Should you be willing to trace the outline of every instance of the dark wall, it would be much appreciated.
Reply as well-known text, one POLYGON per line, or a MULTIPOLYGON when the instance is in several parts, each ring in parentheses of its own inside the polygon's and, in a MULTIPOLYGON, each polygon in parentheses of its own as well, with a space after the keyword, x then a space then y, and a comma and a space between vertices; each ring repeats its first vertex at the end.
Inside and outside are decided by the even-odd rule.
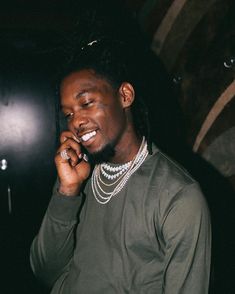
MULTIPOLYGON (((3 263, 0 281, 2 286, 0 293, 29 293, 40 294, 44 292, 33 277, 29 265, 29 247, 33 238, 37 231, 51 194, 51 188, 56 177, 53 159, 58 135, 57 110, 54 78, 60 55, 55 50, 61 45, 54 32, 72 30, 72 25, 77 24, 76 29, 80 29, 81 20, 77 22, 78 15, 83 15, 89 27, 94 28, 84 9, 89 6, 93 15, 94 7, 107 14, 108 33, 122 35, 124 31, 119 28, 125 25, 124 15, 115 10, 115 18, 108 11, 110 6, 104 6, 105 2, 111 4, 116 1, 92 0, 82 1, 78 0, 48 1, 33 2, 29 0, 11 0, 1 7, 0 15, 0 168, 2 158, 7 160, 8 168, 0 171, 0 198, 1 236, 0 244, 3 263), (70 6, 73 1, 76 6, 70 6), (55 31, 50 35, 51 30, 55 31)), ((173 123, 174 102, 175 96, 168 95, 171 99, 165 99, 168 88, 165 83, 161 83, 163 91, 152 96, 157 99, 151 106, 154 116, 153 128, 158 131, 158 144, 169 143, 162 146, 186 167, 201 184, 206 195, 211 210, 213 227, 213 279, 217 282, 210 293, 234 293, 234 259, 233 255, 234 242, 233 231, 234 215, 233 211, 235 182, 234 169, 230 169, 231 173, 223 175, 222 167, 234 167, 234 99, 225 107, 205 137, 197 153, 192 154, 193 143, 199 130, 211 108, 223 92, 234 80, 234 63, 232 63, 235 45, 234 40, 234 1, 230 0, 205 1, 192 0, 186 1, 165 39, 161 40, 163 50, 157 53, 168 69, 180 97, 179 102, 184 113, 187 142, 187 148, 173 135, 172 128, 177 126, 173 123), (223 135, 220 144, 212 144, 223 135), (231 67, 224 66, 225 61, 230 61, 231 67), (219 157, 219 165, 212 166, 219 157), (232 190, 227 180, 231 180, 232 190), (202 159, 207 156, 208 162, 202 159)), ((115 2, 127 3, 129 8, 138 19, 144 32, 152 42, 171 5, 177 1, 161 1, 119 0, 115 2)), ((128 38, 135 39, 129 17, 128 19, 128 38)), ((152 72, 153 80, 158 77, 152 72)))
POLYGON ((1 261, 3 260, 1 275, 1 293, 43 293, 33 276, 29 264, 29 249, 33 238, 37 232, 51 194, 51 189, 55 179, 55 169, 53 159, 56 148, 57 136, 57 99, 54 80, 55 67, 52 58, 46 53, 40 53, 29 48, 22 38, 21 47, 13 46, 6 46, 6 42, 1 44, 0 67, 0 163, 0 198, 1 232, 1 261), (5 168, 2 160, 6 160, 5 168))

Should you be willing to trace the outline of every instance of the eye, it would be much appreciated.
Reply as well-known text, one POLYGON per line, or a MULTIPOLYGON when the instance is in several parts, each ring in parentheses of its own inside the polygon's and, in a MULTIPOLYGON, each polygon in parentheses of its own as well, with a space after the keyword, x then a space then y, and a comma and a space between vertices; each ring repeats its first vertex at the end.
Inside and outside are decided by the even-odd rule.
POLYGON ((83 102, 82 107, 87 107, 91 104, 90 100, 89 102, 84 103, 83 102))
POLYGON ((72 113, 69 113, 65 114, 65 118, 68 120, 69 120, 73 117, 74 113, 70 112, 72 113))
POLYGON ((82 107, 85 108, 91 106, 93 102, 93 100, 87 100, 82 103, 82 107))

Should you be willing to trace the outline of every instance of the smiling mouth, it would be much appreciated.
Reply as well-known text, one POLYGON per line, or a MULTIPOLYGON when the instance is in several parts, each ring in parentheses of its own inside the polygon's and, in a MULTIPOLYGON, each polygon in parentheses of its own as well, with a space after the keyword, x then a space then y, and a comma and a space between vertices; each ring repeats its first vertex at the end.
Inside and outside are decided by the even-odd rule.
POLYGON ((90 139, 96 135, 96 131, 92 131, 92 132, 87 133, 84 135, 80 137, 81 142, 86 142, 90 139))

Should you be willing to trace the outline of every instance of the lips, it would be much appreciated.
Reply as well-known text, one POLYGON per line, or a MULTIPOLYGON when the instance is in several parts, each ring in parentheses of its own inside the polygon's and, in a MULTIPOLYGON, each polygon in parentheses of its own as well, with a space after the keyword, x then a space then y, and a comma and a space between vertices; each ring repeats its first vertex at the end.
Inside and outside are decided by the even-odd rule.
POLYGON ((81 141, 82 142, 86 142, 96 135, 96 131, 93 131, 89 132, 79 137, 81 141))

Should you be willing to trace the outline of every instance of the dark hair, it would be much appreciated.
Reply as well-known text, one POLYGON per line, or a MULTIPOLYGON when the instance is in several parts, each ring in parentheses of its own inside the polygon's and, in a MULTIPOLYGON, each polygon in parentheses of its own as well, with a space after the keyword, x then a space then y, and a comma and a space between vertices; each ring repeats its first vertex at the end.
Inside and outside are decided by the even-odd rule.
POLYGON ((99 38, 101 39, 92 40, 86 44, 82 45, 79 49, 75 49, 74 53, 70 53, 69 57, 63 69, 60 81, 69 74, 73 72, 85 69, 93 69, 97 75, 107 80, 111 84, 114 89, 118 89, 122 82, 129 82, 135 88, 135 99, 131 109, 133 116, 134 127, 138 135, 145 136, 148 144, 149 151, 151 152, 151 145, 150 126, 146 101, 144 100, 148 98, 143 96, 144 90, 144 78, 142 75, 142 69, 140 62, 143 58, 136 48, 126 42, 104 38, 99 38))

